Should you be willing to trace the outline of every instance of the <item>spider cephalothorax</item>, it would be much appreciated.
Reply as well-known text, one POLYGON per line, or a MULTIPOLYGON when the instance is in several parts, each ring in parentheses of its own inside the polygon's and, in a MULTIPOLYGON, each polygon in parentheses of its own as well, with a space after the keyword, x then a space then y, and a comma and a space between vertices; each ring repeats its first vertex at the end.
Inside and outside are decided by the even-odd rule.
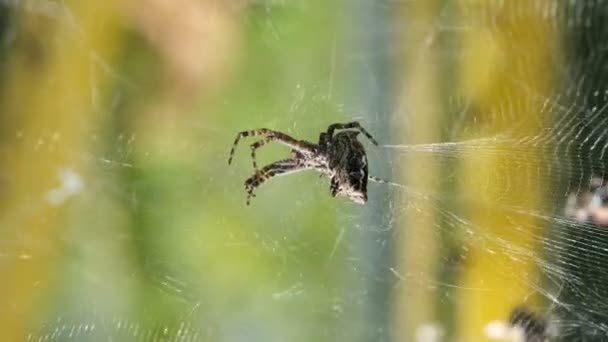
POLYGON ((254 190, 272 177, 311 169, 316 170, 330 177, 330 191, 333 196, 340 195, 348 198, 359 204, 364 204, 367 200, 367 180, 382 181, 368 175, 368 168, 367 157, 363 146, 357 139, 358 134, 362 133, 376 145, 378 144, 371 135, 356 122, 342 124, 333 124, 328 127, 327 131, 320 134, 318 145, 302 140, 297 140, 284 133, 263 128, 238 133, 231 150, 228 163, 231 163, 235 149, 240 139, 244 137, 263 135, 264 138, 250 145, 253 164, 255 171, 254 175, 245 181, 245 187, 248 194, 247 199, 247 205, 254 194, 254 190), (280 160, 258 170, 255 154, 257 149, 272 141, 276 141, 292 149, 291 158, 280 160), (335 134, 335 130, 345 130, 335 134))

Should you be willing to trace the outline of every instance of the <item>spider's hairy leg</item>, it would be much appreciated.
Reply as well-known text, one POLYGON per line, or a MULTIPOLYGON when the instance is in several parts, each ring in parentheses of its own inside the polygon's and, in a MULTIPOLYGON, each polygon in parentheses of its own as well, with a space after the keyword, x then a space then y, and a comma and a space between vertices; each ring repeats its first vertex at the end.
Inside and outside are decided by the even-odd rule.
POLYGON ((262 168, 251 177, 245 181, 245 186, 247 193, 247 205, 249 205, 251 197, 255 197, 254 190, 270 179, 276 176, 288 174, 308 169, 309 167, 299 163, 292 159, 284 159, 268 165, 262 168))
MULTIPOLYGON (((258 171, 256 155, 256 150, 261 147, 273 141, 278 141, 283 143, 282 138, 277 136, 273 134, 274 135, 269 135, 262 139, 250 145, 252 162, 253 164, 254 170, 258 171)), ((310 152, 313 147, 306 142, 300 141, 295 141, 300 147, 299 149, 293 148, 291 153, 293 160, 303 158, 303 154, 297 150, 305 149, 305 150, 310 152)), ((285 144, 289 147, 290 145, 285 144)))
POLYGON ((258 173, 258 169, 256 157, 256 150, 261 147, 270 142, 274 140, 272 136, 268 136, 263 139, 256 142, 250 145, 252 162, 254 170, 258 173))
POLYGON ((264 128, 252 130, 239 132, 236 137, 232 147, 230 153, 228 164, 231 164, 236 147, 241 138, 253 136, 266 135, 271 139, 267 142, 276 141, 302 153, 311 153, 315 152, 315 145, 311 143, 305 141, 301 141, 297 140, 286 134, 268 129, 264 128))
POLYGON ((369 133, 361 126, 359 122, 355 121, 354 122, 344 123, 336 123, 329 126, 327 130, 327 134, 331 137, 332 137, 335 130, 346 129, 356 129, 365 135, 374 145, 378 145, 377 141, 373 138, 373 136, 369 133))
POLYGON ((332 197, 335 197, 337 194, 339 186, 339 182, 337 181, 335 177, 332 177, 330 181, 330 193, 332 197))
POLYGON ((261 128, 263 129, 258 129, 239 132, 236 137, 230 151, 228 162, 229 166, 231 164, 235 150, 241 138, 246 138, 246 137, 262 135, 269 134, 267 133, 271 131, 269 129, 261 128))

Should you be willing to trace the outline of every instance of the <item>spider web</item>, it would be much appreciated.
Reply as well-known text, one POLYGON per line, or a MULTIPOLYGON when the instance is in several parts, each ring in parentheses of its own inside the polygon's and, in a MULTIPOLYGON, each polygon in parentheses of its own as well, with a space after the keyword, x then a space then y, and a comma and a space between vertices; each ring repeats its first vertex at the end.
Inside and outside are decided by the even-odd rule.
MULTIPOLYGON (((91 48, 90 67, 117 84, 106 118, 91 132, 88 150, 78 155, 89 171, 83 172, 66 165, 53 175, 59 185, 3 218, 3 226, 17 226, 41 206, 59 206, 72 199, 59 237, 60 255, 52 266, 53 280, 35 278, 22 285, 29 288, 46 283, 41 306, 27 320, 27 341, 266 341, 351 340, 380 341, 525 340, 527 326, 512 327, 508 317, 523 306, 547 325, 547 336, 564 341, 600 341, 608 339, 608 222, 601 219, 602 205, 590 206, 594 181, 608 177, 605 159, 608 154, 607 5, 602 1, 440 2, 428 8, 424 0, 358 2, 251 1, 241 6, 248 60, 211 106, 213 113, 197 113, 187 123, 191 136, 159 137, 156 145, 126 122, 129 96, 146 98, 145 78, 104 60, 91 48), (357 120, 381 143, 379 148, 367 144, 371 174, 389 180, 389 184, 369 183, 370 201, 363 207, 328 196, 328 181, 311 173, 282 177, 263 186, 247 208, 241 182, 252 172, 245 143, 237 153, 234 166, 227 170, 227 153, 236 131, 266 126, 312 142, 330 123, 357 120), (502 78, 495 94, 479 94, 466 89, 484 89, 484 84, 466 85, 466 61, 486 52, 502 66, 476 64, 479 79, 502 78), (326 31, 305 34, 318 16, 326 31), (567 208, 575 203, 582 216, 569 215, 567 208), (470 41, 480 34, 481 48, 470 41), (301 52, 294 42, 313 52, 301 52)), ((0 1, 0 7, 83 30, 69 5, 64 3, 0 1)), ((21 236, 0 242, 0 262, 31 262, 31 256, 15 247, 40 248, 35 237, 21 236)), ((66 132, 28 132, 8 132, 33 148, 49 145, 66 132)), ((269 145, 258 153, 262 165, 287 154, 283 148, 269 145)), ((100 111, 101 86, 90 80, 90 107, 100 111)), ((6 42, 15 34, 8 23, 6 42)))

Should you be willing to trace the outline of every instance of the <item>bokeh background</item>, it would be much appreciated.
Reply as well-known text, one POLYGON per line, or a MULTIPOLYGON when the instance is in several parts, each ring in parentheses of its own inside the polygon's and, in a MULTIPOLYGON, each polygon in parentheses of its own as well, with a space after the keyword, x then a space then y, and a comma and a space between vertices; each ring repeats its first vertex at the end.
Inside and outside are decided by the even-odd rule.
MULTIPOLYGON (((573 218, 563 214, 569 197, 587 193, 593 177, 604 178, 608 105, 607 89, 608 5, 604 1, 496 0, 116 0, 94 1, 50 0, 0 0, 0 341, 532 341, 529 328, 508 322, 513 309, 526 308, 555 340, 598 341, 608 340, 607 234, 602 221, 591 214, 573 218), (271 180, 246 207, 243 181, 253 173, 247 141, 241 143, 232 166, 226 162, 236 132, 265 126, 314 143, 330 123, 358 121, 381 143, 377 148, 365 141, 372 174, 392 183, 369 183, 370 201, 364 207, 329 195, 328 180, 310 172, 271 180)), ((257 154, 263 165, 289 154, 285 147, 270 145, 257 154)))

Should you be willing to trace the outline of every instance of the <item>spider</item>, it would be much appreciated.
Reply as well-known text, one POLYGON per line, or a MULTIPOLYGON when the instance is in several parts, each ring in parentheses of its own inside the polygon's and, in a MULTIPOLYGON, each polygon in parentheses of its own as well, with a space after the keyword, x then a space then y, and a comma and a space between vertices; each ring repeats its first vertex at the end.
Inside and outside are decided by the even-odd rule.
POLYGON ((251 197, 255 197, 254 191, 269 179, 276 176, 285 175, 306 170, 316 170, 330 178, 330 192, 333 197, 338 195, 346 197, 359 204, 365 204, 367 200, 367 185, 368 179, 377 182, 386 183, 381 179, 368 175, 368 166, 367 157, 363 146, 357 139, 358 133, 363 133, 374 145, 378 145, 375 139, 357 122, 335 123, 330 125, 325 132, 320 133, 319 142, 315 144, 304 140, 297 140, 284 133, 264 128, 245 131, 238 133, 231 149, 228 164, 231 165, 236 146, 241 138, 253 136, 265 136, 262 139, 250 145, 253 165, 255 171, 254 175, 247 179, 244 184, 247 194, 247 205, 250 204, 251 197), (283 159, 270 164, 258 169, 256 158, 257 149, 273 141, 276 141, 291 148, 291 158, 283 159), (335 130, 341 130, 334 135, 335 130))
POLYGON ((554 340, 558 333, 558 327, 549 318, 551 317, 543 317, 523 306, 518 306, 512 310, 509 319, 509 325, 516 329, 512 332, 518 333, 519 340, 530 342, 546 342, 554 340))
POLYGON ((566 216, 574 219, 581 223, 590 222, 603 226, 608 226, 608 185, 605 179, 598 177, 593 177, 589 185, 583 191, 571 192, 567 199, 565 211, 566 216))

